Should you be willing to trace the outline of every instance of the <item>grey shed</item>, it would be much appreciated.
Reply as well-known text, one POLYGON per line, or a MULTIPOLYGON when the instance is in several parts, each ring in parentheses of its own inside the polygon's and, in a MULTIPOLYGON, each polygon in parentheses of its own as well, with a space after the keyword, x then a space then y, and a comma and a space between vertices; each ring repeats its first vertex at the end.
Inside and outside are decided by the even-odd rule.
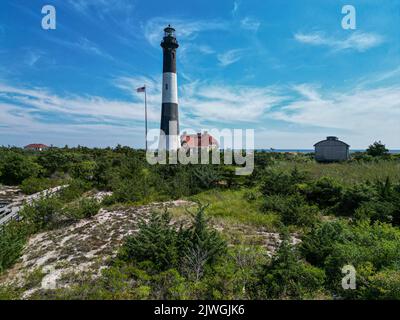
POLYGON ((315 160, 319 162, 328 162, 345 161, 350 158, 350 154, 349 150, 350 146, 344 142, 339 140, 338 138, 330 135, 327 139, 319 142, 314 145, 315 149, 315 160))

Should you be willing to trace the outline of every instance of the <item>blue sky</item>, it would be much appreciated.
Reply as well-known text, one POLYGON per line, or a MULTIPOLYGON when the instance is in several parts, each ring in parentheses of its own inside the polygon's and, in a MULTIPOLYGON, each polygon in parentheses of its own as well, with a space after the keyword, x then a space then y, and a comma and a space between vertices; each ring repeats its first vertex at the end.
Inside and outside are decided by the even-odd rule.
POLYGON ((339 136, 354 148, 364 148, 376 140, 381 140, 393 149, 400 148, 400 1, 277 0, 273 1, 234 0, 148 1, 122 0, 2 0, 0 6, 0 144, 21 146, 30 143, 62 145, 114 146, 118 143, 143 148, 143 94, 137 94, 134 89, 146 83, 149 91, 149 128, 160 127, 162 52, 159 45, 162 38, 162 29, 169 23, 175 27, 180 47, 178 51, 178 76, 181 129, 190 128, 194 130, 233 128, 254 129, 256 148, 311 148, 314 143, 329 135, 339 136), (41 29, 41 8, 48 3, 57 9, 57 30, 41 29), (343 30, 341 7, 346 4, 354 5, 357 13, 357 30, 343 30))

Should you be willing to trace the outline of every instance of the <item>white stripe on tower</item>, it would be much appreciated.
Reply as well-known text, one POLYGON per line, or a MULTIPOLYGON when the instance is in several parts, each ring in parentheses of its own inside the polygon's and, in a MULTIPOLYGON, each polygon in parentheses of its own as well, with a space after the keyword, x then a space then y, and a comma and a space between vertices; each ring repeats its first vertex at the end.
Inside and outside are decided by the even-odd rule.
POLYGON ((176 73, 170 72, 166 72, 164 73, 163 74, 163 84, 162 99, 162 103, 174 103, 178 104, 177 82, 177 77, 176 73))

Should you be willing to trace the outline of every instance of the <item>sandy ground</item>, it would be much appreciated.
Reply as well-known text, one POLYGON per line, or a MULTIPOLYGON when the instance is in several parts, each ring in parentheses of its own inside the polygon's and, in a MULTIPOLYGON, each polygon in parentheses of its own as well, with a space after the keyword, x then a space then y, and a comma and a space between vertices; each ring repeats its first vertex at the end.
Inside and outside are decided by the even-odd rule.
MULTIPOLYGON (((85 219, 58 229, 37 234, 31 237, 24 249, 22 257, 10 270, 0 278, 0 284, 21 287, 26 285, 30 275, 38 271, 45 275, 38 283, 29 287, 22 296, 27 299, 31 294, 40 289, 49 289, 62 288, 76 283, 84 276, 96 277, 101 274, 101 270, 107 267, 107 263, 117 252, 125 237, 138 231, 138 222, 142 219, 147 219, 153 210, 160 211, 164 208, 193 207, 195 203, 181 200, 161 203, 154 203, 149 205, 118 209, 111 211, 101 209, 97 215, 89 219, 85 219)), ((230 245, 234 245, 236 242, 249 245, 263 246, 270 257, 274 254, 281 241, 279 234, 268 232, 262 229, 257 229, 241 224, 226 224, 221 221, 212 221, 213 227, 223 233, 231 236, 230 245)), ((174 223, 188 223, 187 217, 181 217, 176 220, 172 219, 174 223)), ((300 242, 296 235, 292 235, 292 244, 300 242)), ((95 197, 100 201, 106 194, 100 194, 95 197)))
POLYGON ((74 224, 50 231, 37 234, 30 238, 19 261, 0 279, 0 283, 15 286, 23 286, 27 276, 40 269, 45 275, 38 287, 30 289, 24 296, 28 295, 41 287, 51 289, 65 287, 74 282, 74 278, 84 273, 94 277, 98 276, 103 268, 107 266, 107 261, 115 255, 125 237, 137 231, 137 225, 141 217, 146 219, 153 210, 160 210, 167 207, 190 205, 187 201, 173 201, 162 203, 156 203, 146 206, 134 207, 111 211, 101 209, 97 215, 90 219, 84 219, 74 224))

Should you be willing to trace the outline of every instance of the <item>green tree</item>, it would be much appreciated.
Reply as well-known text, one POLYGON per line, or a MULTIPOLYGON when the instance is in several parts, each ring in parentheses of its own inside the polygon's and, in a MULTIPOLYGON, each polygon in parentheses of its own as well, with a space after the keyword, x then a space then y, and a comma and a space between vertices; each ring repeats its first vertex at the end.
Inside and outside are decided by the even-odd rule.
POLYGON ((1 177, 1 182, 5 184, 14 185, 20 184, 24 180, 31 177, 35 177, 42 171, 42 167, 35 162, 34 162, 32 158, 15 152, 7 152, 1 156, 0 160, 1 166, 0 164, 2 174, 1 177))
POLYGON ((127 238, 119 254, 120 259, 137 264, 144 262, 150 262, 150 268, 160 271, 164 271, 173 268, 177 265, 178 256, 177 247, 177 233, 170 224, 171 219, 169 214, 165 212, 161 215, 153 212, 147 223, 145 220, 141 220, 139 224, 139 232, 134 235, 127 238))
POLYGON ((381 141, 377 141, 375 142, 367 148, 367 154, 374 157, 384 156, 387 155, 389 151, 384 144, 383 145, 381 141))

